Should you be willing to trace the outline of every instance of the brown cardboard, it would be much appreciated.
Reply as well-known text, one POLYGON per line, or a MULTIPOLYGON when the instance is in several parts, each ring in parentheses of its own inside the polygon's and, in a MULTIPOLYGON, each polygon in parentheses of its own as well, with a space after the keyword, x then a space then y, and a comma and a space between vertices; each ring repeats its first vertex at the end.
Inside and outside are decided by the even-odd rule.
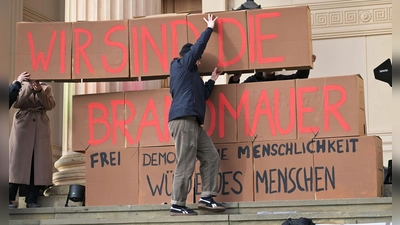
MULTIPOLYGON (((168 147, 141 147, 139 150, 139 204, 157 204, 170 203, 171 199, 173 178, 176 165, 176 161, 175 146, 170 146, 168 147)), ((191 180, 189 186, 189 191, 186 203, 188 204, 193 203, 193 180, 191 180)))
POLYGON ((245 83, 237 85, 237 106, 239 117, 237 124, 238 128, 238 142, 270 140, 285 140, 296 139, 296 124, 295 101, 295 85, 294 80, 288 80, 286 81, 263 82, 255 83, 245 83))
POLYGON ((348 137, 340 138, 316 139, 316 146, 324 146, 324 148, 318 147, 314 150, 325 149, 325 153, 318 153, 314 154, 314 161, 315 167, 324 168, 329 168, 330 171, 334 170, 330 177, 334 179, 335 188, 332 188, 331 181, 328 184, 329 189, 324 188, 324 170, 320 168, 322 180, 318 181, 316 185, 326 190, 320 191, 316 190, 316 199, 358 198, 369 198, 382 197, 383 171, 382 140, 376 136, 362 136, 358 137, 348 137))
POLYGON ((122 148, 120 149, 88 149, 86 152, 86 192, 86 206, 92 206, 125 205, 133 205, 138 204, 138 152, 138 148, 122 148))
MULTIPOLYGON (((240 153, 250 151, 251 147, 251 143, 221 143, 215 145, 220 155, 220 166, 218 180, 218 196, 214 198, 217 202, 236 202, 253 201, 253 160, 251 155, 247 156, 240 153)), ((201 185, 202 183, 199 169, 197 166, 195 178, 194 177, 195 183, 196 203, 199 200, 202 188, 201 185)))
POLYGON ((127 121, 126 128, 127 138, 124 144, 128 147, 140 145, 141 147, 150 146, 157 146, 174 145, 174 141, 169 132, 168 125, 168 119, 169 111, 172 100, 168 89, 158 89, 154 90, 146 90, 125 92, 126 107, 125 114, 125 121, 127 121))
POLYGON ((73 54, 73 79, 83 79, 98 80, 106 78, 109 79, 127 79, 129 76, 129 59, 128 36, 128 20, 117 20, 115 21, 103 21, 81 22, 76 22, 72 23, 74 35, 73 40, 73 46, 72 50, 73 54))
POLYGON ((124 102, 124 95, 123 91, 118 93, 97 94, 79 95, 73 96, 72 109, 72 149, 80 150, 81 149, 121 149, 125 147, 125 129, 123 129, 124 119, 124 111, 125 107, 124 102))
POLYGON ((15 79, 24 71, 30 73, 32 79, 44 81, 63 81, 71 79, 71 49, 72 27, 71 23, 50 22, 32 23, 21 22, 16 24, 15 66, 15 79))
POLYGON ((215 85, 210 97, 207 101, 207 105, 204 124, 204 129, 210 137, 214 143, 226 143, 237 142, 237 115, 236 110, 237 106, 236 101, 236 85, 231 85, 215 85))
MULTIPOLYGON (((214 16, 218 16, 213 33, 210 38, 201 59, 201 65, 199 68, 199 72, 203 74, 210 74, 216 66, 221 71, 232 71, 245 70, 249 68, 248 61, 247 29, 246 22, 246 11, 227 11, 225 12, 219 12, 213 13, 214 16)), ((190 14, 187 18, 189 25, 193 25, 195 29, 188 29, 188 38, 189 42, 194 44, 203 31, 206 29, 207 25, 202 18, 207 18, 207 14, 190 14)))
POLYGON ((297 131, 299 139, 306 139, 315 137, 329 137, 352 136, 366 135, 366 124, 363 79, 358 75, 350 75, 348 76, 341 76, 320 78, 300 79, 296 79, 297 101, 297 131))
POLYGON ((170 63, 173 58, 177 57, 181 47, 187 42, 187 37, 186 14, 175 14, 175 15, 143 17, 129 20, 130 48, 130 52, 131 56, 130 61, 130 77, 137 77, 141 76, 142 79, 157 79, 168 76, 170 63))
POLYGON ((280 70, 285 69, 289 70, 300 69, 309 69, 313 67, 312 58, 312 44, 310 11, 307 6, 292 7, 269 9, 256 9, 247 11, 249 55, 249 65, 250 69, 267 69, 280 70))
MULTIPOLYGON (((65 23, 18 23, 17 28, 16 57, 16 68, 31 68, 34 63, 33 71, 40 73, 32 73, 36 79, 61 81, 65 80, 74 81, 96 81, 139 80, 144 80, 166 78, 169 74, 169 66, 172 59, 178 56, 178 52, 185 43, 190 42, 194 43, 200 35, 206 28, 206 24, 203 19, 207 14, 171 14, 136 18, 129 20, 101 21, 65 23), (30 30, 33 32, 35 43, 35 53, 31 56, 25 32, 30 30), (65 40, 65 47, 59 47, 61 30, 65 30, 66 36, 60 39, 65 40), (49 69, 44 72, 41 64, 48 64, 49 69), (55 29, 54 47, 51 37, 55 29), (48 52, 52 52, 52 57, 47 57, 48 52)), ((312 53, 311 38, 310 13, 307 6, 287 8, 216 12, 212 14, 219 17, 214 28, 214 33, 211 37, 201 60, 203 65, 199 68, 201 74, 210 74, 216 66, 222 71, 228 72, 237 71, 247 71, 255 69, 267 70, 298 69, 312 68, 311 57, 312 53), (278 35, 271 39, 269 34, 278 35), (265 18, 272 15, 272 18, 265 18)))
POLYGON ((271 141, 255 142, 252 149, 246 151, 244 155, 250 155, 254 157, 254 191, 255 201, 286 200, 301 200, 314 199, 315 191, 313 185, 315 181, 316 177, 309 174, 313 174, 313 154, 308 150, 313 149, 313 143, 308 140, 289 140, 285 141, 271 141))

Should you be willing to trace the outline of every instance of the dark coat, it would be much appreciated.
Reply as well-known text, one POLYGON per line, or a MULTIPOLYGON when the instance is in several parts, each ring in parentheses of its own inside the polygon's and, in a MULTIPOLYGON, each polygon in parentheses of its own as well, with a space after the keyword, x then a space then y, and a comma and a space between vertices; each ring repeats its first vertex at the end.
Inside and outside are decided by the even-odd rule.
MULTIPOLYGON (((243 83, 256 82, 268 81, 281 80, 300 79, 308 78, 310 70, 298 70, 295 74, 289 75, 276 75, 271 79, 267 79, 263 77, 262 72, 258 72, 251 76, 246 79, 243 83)), ((230 84, 233 83, 238 83, 240 82, 240 78, 237 82, 233 81, 233 76, 231 76, 228 83, 230 84)))
POLYGON ((28 86, 28 82, 23 82, 21 90, 13 107, 18 109, 14 116, 9 141, 9 183, 25 184, 29 184, 32 158, 34 155, 34 185, 52 185, 53 166, 52 159, 52 153, 50 120, 45 111, 52 110, 56 105, 51 87, 49 85, 42 83, 42 90, 35 94, 28 86))
POLYGON ((208 41, 213 31, 213 28, 207 28, 201 35, 194 45, 190 49, 182 58, 176 58, 172 60, 170 68, 170 91, 172 98, 172 102, 169 113, 169 121, 186 116, 195 116, 199 124, 203 124, 206 110, 206 101, 210 96, 214 86, 215 82, 211 79, 205 83, 200 76, 195 62, 200 59, 206 47, 208 41))
POLYGON ((10 85, 9 88, 9 110, 13 104, 17 99, 18 94, 20 89, 21 89, 21 83, 18 81, 16 81, 10 85))

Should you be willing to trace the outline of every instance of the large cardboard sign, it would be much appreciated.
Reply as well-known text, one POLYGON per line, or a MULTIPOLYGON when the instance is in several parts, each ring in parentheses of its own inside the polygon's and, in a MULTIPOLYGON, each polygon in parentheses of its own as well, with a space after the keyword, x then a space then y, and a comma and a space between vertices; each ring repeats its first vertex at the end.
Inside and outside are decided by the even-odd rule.
POLYGON ((320 139, 316 139, 314 148, 317 153, 314 154, 314 168, 319 170, 322 174, 321 179, 316 180, 316 199, 354 198, 371 198, 383 196, 383 180, 384 180, 382 148, 382 140, 376 136, 363 136, 359 137, 334 138, 320 139), (331 172, 329 178, 322 168, 329 168, 331 172), (327 182, 332 184, 329 189, 324 188, 327 182))
POLYGON ((315 198, 315 190, 314 185, 317 178, 313 172, 313 155, 308 151, 313 148, 313 143, 308 140, 287 140, 281 141, 255 142, 252 149, 248 149, 241 152, 242 157, 250 157, 254 158, 254 189, 255 201, 282 200, 306 200, 315 198))
POLYGON ((132 77, 136 77, 140 76, 144 79, 167 76, 169 75, 169 66, 172 59, 178 56, 181 47, 187 43, 187 37, 188 27, 186 19, 186 14, 167 14, 165 15, 160 15, 137 18, 129 20, 130 34, 130 68, 132 77))
POLYGON ((218 85, 214 86, 213 92, 207 102, 204 128, 214 143, 232 143, 237 142, 237 132, 238 130, 237 125, 238 115, 237 111, 236 94, 236 85, 231 85, 218 85))
MULTIPOLYGON (((218 202, 232 202, 253 201, 253 161, 252 157, 246 157, 241 154, 251 149, 251 143, 222 143, 215 145, 220 157, 220 167, 218 177, 218 190, 217 188, 218 196, 214 198, 218 202)), ((202 187, 202 181, 199 168, 196 168, 196 173, 194 179, 194 188, 196 196, 196 201, 197 203, 201 195, 202 187)))
POLYGON ((249 10, 247 12, 248 33, 249 55, 249 65, 250 69, 263 69, 267 68, 270 70, 293 69, 308 69, 312 68, 312 50, 311 22, 310 11, 307 6, 301 6, 299 7, 293 7, 273 9, 249 10))
POLYGON ((48 23, 50 22, 32 23, 22 22, 16 24, 16 37, 15 60, 15 79, 19 76, 22 71, 28 71, 31 75, 32 79, 62 81, 67 81, 71 79, 71 61, 72 57, 71 53, 72 33, 72 27, 71 23, 48 23))
POLYGON ((86 192, 86 205, 89 206, 124 205, 134 205, 138 204, 138 152, 138 148, 122 148, 120 149, 88 149, 86 152, 85 163, 86 161, 86 192))
POLYGON ((143 147, 148 146, 159 146, 174 145, 174 141, 169 132, 168 125, 168 115, 172 100, 168 89, 159 89, 155 90, 146 90, 125 92, 125 118, 124 122, 126 129, 125 135, 126 147, 139 146, 143 147))
POLYGON ((291 139, 296 139, 296 124, 295 85, 294 80, 289 80, 287 81, 261 82, 259 83, 246 83, 237 85, 237 103, 236 114, 238 118, 238 142, 249 141, 274 140, 291 139))
MULTIPOLYGON (((144 79, 158 79, 169 75, 169 66, 172 59, 178 56, 179 51, 183 44, 190 42, 194 43, 200 35, 206 28, 206 24, 202 19, 208 15, 202 14, 189 15, 180 14, 144 17, 127 20, 79 22, 69 23, 17 23, 17 57, 16 72, 21 68, 31 68, 32 79, 51 80, 90 81, 129 80, 137 80, 139 76, 144 79), (19 55, 24 59, 19 64, 19 55)), ((203 64, 200 68, 200 72, 206 74, 211 73, 215 66, 226 72, 235 71, 247 71, 255 69, 271 70, 312 68, 311 26, 309 9, 305 6, 287 8, 260 10, 219 12, 214 14, 219 17, 202 59, 203 64)))
POLYGON ((366 134, 366 128, 365 105, 363 80, 360 75, 353 75, 349 76, 341 76, 321 78, 305 79, 296 79, 297 101, 297 126, 299 139, 319 137, 357 136, 366 134))
POLYGON ((129 60, 128 37, 128 20, 119 20, 117 21, 105 21, 83 22, 75 22, 72 24, 74 36, 73 46, 72 50, 73 54, 73 72, 72 79, 90 79, 94 80, 107 79, 119 79, 123 78, 127 79, 129 76, 129 60))
MULTIPOLYGON (((363 87, 363 81, 359 75, 336 77, 254 83, 250 83, 235 85, 216 85, 207 103, 206 114, 204 128, 214 143, 229 143, 280 140, 307 139, 329 137, 354 136, 365 136, 365 117, 363 87)), ((106 94, 74 96, 73 129, 73 149, 83 149, 90 144, 91 148, 115 147, 156 146, 174 145, 168 129, 168 119, 169 109, 172 101, 168 88, 157 90, 146 90, 106 94)))
POLYGON ((307 140, 293 140, 274 142, 255 142, 252 151, 246 154, 252 154, 254 158, 255 170, 254 177, 255 197, 255 201, 276 200, 309 199, 354 198, 369 198, 382 197, 383 171, 382 143, 380 138, 375 136, 357 136, 355 137, 348 137, 307 140))
MULTIPOLYGON (((213 14, 218 17, 214 28, 214 32, 211 36, 201 60, 202 65, 198 68, 200 73, 210 73, 216 66, 221 71, 231 71, 244 70, 249 68, 248 61, 249 56, 248 55, 246 15, 246 11, 231 11, 227 12, 221 12, 213 14)), ((194 26, 198 32, 188 32, 188 42, 195 43, 201 33, 206 29, 203 18, 206 16, 203 14, 190 14, 188 17, 188 23, 194 26)))
MULTIPOLYGON (((144 147, 139 149, 139 199, 138 204, 156 204, 171 203, 172 187, 176 164, 175 146, 170 146, 168 147, 144 147)), ((188 204, 193 203, 193 179, 191 179, 189 183, 187 199, 186 203, 188 204)))
POLYGON ((125 148, 125 135, 127 135, 127 131, 125 125, 125 106, 124 95, 123 91, 118 93, 97 94, 81 95, 77 95, 73 96, 72 131, 72 149, 84 149, 88 148, 93 149, 121 149, 125 148))

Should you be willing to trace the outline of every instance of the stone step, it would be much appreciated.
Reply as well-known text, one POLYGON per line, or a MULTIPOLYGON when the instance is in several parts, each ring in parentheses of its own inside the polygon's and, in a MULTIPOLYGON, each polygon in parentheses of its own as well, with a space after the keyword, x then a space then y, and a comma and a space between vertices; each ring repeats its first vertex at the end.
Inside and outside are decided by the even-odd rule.
MULTIPOLYGON (((47 190, 48 192, 52 192, 53 195, 49 196, 40 196, 37 203, 43 207, 56 207, 56 208, 65 206, 69 188, 68 186, 54 186, 56 187, 51 187, 50 190, 47 190)), ((392 197, 392 185, 390 184, 385 184, 384 187, 384 197, 392 197)), ((25 199, 24 197, 20 197, 19 200, 18 208, 26 208, 25 199)), ((82 202, 75 202, 69 201, 68 204, 70 206, 82 206, 82 202)), ((367 205, 369 200, 366 200, 367 205)), ((357 202, 359 200, 354 200, 357 202)), ((303 203, 300 200, 301 204, 303 203)), ((290 201, 288 202, 292 202, 294 201, 290 201)), ((376 204, 375 202, 372 204, 376 204)), ((353 201, 353 199, 350 200, 353 201)))
POLYGON ((262 225, 280 225, 288 218, 296 219, 301 217, 310 218, 317 224, 353 224, 368 223, 391 222, 392 218, 391 211, 376 211, 372 212, 307 212, 288 214, 274 214, 270 215, 264 214, 235 214, 215 215, 183 216, 132 216, 124 218, 115 217, 101 218, 76 218, 72 216, 63 218, 51 219, 17 220, 10 220, 8 225, 82 225, 100 225, 139 224, 154 225, 158 225, 167 223, 176 225, 180 224, 203 225, 207 223, 214 225, 246 225, 262 225))
POLYGON ((357 223, 392 222, 392 197, 382 197, 384 198, 361 199, 310 200, 283 201, 226 203, 227 210, 222 214, 216 214, 201 210, 194 204, 187 205, 197 211, 201 215, 189 217, 173 217, 169 216, 169 205, 140 205, 81 207, 45 207, 33 209, 9 209, 10 224, 82 224, 86 225, 93 224, 159 224, 167 222, 175 224, 186 224, 189 219, 191 224, 203 224, 211 219, 214 224, 280 224, 287 218, 296 218, 303 217, 310 218, 319 223, 357 223))

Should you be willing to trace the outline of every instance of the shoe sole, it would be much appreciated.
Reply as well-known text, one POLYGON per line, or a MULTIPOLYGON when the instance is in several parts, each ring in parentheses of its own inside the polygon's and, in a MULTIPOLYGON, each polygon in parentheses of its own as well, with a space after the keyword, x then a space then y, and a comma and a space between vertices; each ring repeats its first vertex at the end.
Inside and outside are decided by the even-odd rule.
POLYGON ((196 216, 199 214, 197 213, 191 213, 187 214, 179 213, 170 212, 170 216, 196 216))
POLYGON ((227 209, 223 207, 218 207, 212 208, 214 207, 208 207, 207 205, 203 204, 198 204, 198 208, 207 210, 211 212, 220 213, 224 212, 227 209))

